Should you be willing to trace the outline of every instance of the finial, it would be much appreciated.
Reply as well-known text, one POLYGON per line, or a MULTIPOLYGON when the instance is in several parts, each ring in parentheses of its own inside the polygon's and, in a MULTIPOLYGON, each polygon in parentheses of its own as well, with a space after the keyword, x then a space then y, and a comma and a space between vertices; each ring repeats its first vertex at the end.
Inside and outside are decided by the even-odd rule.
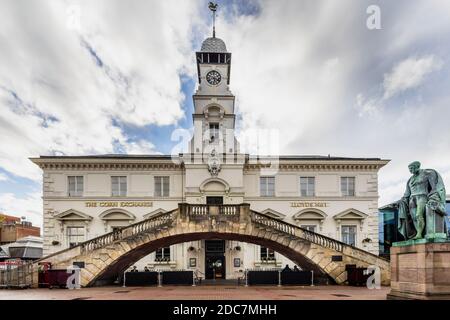
POLYGON ((213 15, 213 38, 215 38, 215 21, 216 13, 218 5, 217 3, 209 2, 208 8, 212 11, 213 15))

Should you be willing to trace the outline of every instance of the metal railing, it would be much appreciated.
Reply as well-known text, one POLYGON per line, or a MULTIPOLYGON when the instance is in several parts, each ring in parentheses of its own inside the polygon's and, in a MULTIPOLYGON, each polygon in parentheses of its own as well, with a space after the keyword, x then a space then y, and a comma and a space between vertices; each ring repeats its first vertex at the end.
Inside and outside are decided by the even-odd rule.
POLYGON ((0 269, 0 288, 28 288, 33 286, 33 262, 18 260, 7 260, 5 265, 0 269))

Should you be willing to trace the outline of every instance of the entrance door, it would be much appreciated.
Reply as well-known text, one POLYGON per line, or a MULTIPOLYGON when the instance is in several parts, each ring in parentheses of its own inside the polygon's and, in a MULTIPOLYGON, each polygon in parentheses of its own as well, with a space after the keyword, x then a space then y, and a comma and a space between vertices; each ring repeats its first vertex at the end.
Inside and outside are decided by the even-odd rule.
POLYGON ((226 279, 225 258, 225 254, 224 256, 225 248, 225 240, 205 240, 205 279, 226 279))
POLYGON ((205 278, 208 279, 225 279, 225 258, 224 254, 219 256, 210 256, 206 257, 206 263, 205 278))
POLYGON ((210 205, 223 205, 223 197, 219 196, 207 196, 206 199, 207 204, 210 205))

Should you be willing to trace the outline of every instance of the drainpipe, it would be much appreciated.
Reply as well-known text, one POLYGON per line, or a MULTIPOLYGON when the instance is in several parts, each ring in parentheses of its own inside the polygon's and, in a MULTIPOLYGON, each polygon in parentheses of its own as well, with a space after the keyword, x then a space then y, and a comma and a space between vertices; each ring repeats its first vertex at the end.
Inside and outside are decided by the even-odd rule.
POLYGON ((183 159, 181 163, 182 171, 182 201, 184 204, 185 200, 185 173, 186 173, 184 160, 183 159))

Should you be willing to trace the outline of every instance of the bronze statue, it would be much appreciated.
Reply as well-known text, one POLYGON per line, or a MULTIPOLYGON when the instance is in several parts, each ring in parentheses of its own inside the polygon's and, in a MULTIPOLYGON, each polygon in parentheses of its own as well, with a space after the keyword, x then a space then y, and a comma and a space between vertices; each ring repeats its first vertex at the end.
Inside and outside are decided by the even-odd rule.
POLYGON ((405 193, 402 199, 397 202, 399 211, 398 220, 398 230, 406 240, 429 239, 441 238, 446 239, 447 235, 445 216, 446 193, 443 181, 439 173, 432 169, 420 169, 421 163, 416 161, 407 166, 412 174, 411 178, 408 180, 405 193))

